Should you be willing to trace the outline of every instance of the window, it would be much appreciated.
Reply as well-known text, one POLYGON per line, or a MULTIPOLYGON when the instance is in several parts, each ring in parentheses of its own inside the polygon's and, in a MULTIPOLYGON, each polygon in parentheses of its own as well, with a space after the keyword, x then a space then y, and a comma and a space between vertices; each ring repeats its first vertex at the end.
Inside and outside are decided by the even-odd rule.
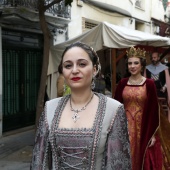
POLYGON ((97 24, 86 21, 85 22, 85 28, 87 29, 91 29, 96 26, 97 26, 97 24))
POLYGON ((86 18, 82 18, 82 28, 83 32, 87 31, 97 26, 99 24, 97 22, 85 19, 86 18))
POLYGON ((139 21, 135 21, 135 30, 136 30, 140 31, 145 32, 145 24, 144 23, 139 21))
POLYGON ((137 7, 141 8, 141 0, 136 0, 135 5, 137 7))

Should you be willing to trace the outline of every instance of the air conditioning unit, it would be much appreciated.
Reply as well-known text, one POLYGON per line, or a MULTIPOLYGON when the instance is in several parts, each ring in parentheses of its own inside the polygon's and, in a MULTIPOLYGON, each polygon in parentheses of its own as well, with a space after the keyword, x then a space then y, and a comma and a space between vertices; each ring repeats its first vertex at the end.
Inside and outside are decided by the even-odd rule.
POLYGON ((77 0, 77 6, 78 6, 82 7, 83 5, 83 1, 81 0, 77 0))

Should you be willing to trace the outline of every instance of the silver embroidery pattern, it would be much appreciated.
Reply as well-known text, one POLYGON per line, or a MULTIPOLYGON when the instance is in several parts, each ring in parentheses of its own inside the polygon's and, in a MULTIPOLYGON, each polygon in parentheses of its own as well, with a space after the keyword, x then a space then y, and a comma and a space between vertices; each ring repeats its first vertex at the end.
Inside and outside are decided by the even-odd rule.
POLYGON ((53 118, 50 133, 49 128, 47 123, 46 110, 41 116, 39 124, 36 135, 31 167, 31 170, 44 170, 48 169, 48 165, 55 166, 51 169, 60 170, 60 169, 67 170, 114 170, 131 169, 129 145, 127 129, 127 122, 124 110, 122 105, 118 108, 116 116, 112 120, 108 130, 106 133, 108 133, 107 140, 104 153, 102 155, 102 167, 99 169, 95 169, 97 160, 97 154, 100 149, 99 145, 101 138, 101 133, 103 124, 103 120, 106 112, 106 104, 107 100, 106 96, 101 94, 95 93, 99 98, 99 104, 94 123, 92 129, 59 129, 58 127, 61 115, 66 104, 68 102, 69 96, 66 96, 60 99, 57 106, 56 106, 54 118, 53 118), (51 152, 52 156, 52 162, 48 162, 48 156, 51 152), (51 147, 49 150, 49 146, 51 147))

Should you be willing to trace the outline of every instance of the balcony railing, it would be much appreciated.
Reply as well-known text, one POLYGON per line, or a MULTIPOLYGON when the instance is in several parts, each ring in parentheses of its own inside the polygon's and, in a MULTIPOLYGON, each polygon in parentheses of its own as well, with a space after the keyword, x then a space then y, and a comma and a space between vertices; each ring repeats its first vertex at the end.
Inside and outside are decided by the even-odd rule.
MULTIPOLYGON (((20 6, 32 9, 36 11, 38 11, 37 2, 37 0, 0 0, 0 5, 1 9, 3 7, 14 7, 12 8, 22 7, 20 6)), ((67 18, 71 18, 70 6, 65 6, 65 0, 64 0, 59 3, 54 5, 45 12, 52 14, 53 16, 67 18)), ((47 5, 51 3, 53 1, 51 0, 45 0, 45 4, 47 5)))

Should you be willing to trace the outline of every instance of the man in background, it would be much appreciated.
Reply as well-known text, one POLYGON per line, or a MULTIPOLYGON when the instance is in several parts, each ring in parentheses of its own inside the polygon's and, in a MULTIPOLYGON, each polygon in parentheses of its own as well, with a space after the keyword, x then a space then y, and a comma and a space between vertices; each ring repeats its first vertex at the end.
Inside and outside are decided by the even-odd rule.
POLYGON ((151 61, 152 63, 150 65, 146 66, 146 77, 149 78, 153 79, 155 83, 157 89, 157 93, 158 97, 166 98, 167 99, 168 111, 168 119, 170 123, 170 77, 168 67, 164 65, 160 62, 160 58, 158 52, 153 52, 151 56, 151 61))

